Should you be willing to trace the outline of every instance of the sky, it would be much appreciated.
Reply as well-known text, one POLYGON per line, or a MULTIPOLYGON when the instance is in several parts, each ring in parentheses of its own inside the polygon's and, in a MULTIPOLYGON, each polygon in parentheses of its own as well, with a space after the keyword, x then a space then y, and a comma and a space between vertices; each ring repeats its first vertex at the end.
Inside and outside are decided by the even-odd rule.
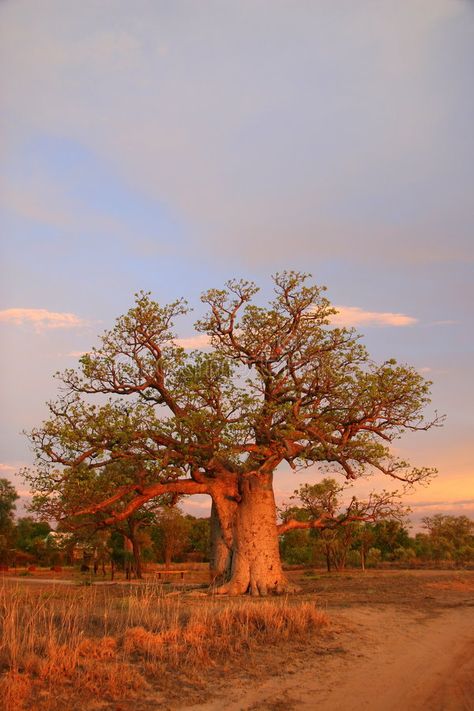
MULTIPOLYGON (((76 365, 79 355, 97 343, 97 336, 132 305, 134 292, 147 289, 161 303, 184 295, 196 309, 178 328, 181 338, 193 338, 193 320, 200 315, 199 293, 236 276, 256 281, 269 296, 271 274, 288 268, 310 272, 340 309, 339 322, 356 326, 376 361, 392 357, 415 366, 432 382, 433 408, 447 416, 445 427, 397 440, 396 451, 416 464, 439 468, 437 480, 407 497, 414 523, 435 512, 474 516, 474 379, 473 375, 474 147, 473 131, 474 3, 469 0, 294 0, 161 1, 157 0, 0 0, 0 392, 0 473, 27 495, 17 471, 34 460, 22 432, 38 425, 48 415, 45 403, 58 395, 53 373, 76 365)), ((287 500, 300 483, 321 477, 315 470, 295 474, 283 469, 275 482, 277 501, 287 500)), ((188 502, 187 510, 199 516, 208 513, 208 501, 199 497, 188 502)), ((357 485, 360 496, 385 483, 376 478, 357 485)))

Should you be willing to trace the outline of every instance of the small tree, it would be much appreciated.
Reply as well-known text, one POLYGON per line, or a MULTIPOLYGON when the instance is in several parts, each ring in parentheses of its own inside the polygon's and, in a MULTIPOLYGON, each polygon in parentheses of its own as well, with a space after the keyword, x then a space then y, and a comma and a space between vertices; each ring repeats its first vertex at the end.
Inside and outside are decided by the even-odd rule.
POLYGON ((16 547, 20 550, 28 553, 35 554, 35 547, 38 539, 44 541, 52 529, 47 521, 37 521, 31 516, 18 518, 15 528, 15 537, 16 547))
MULTIPOLYGON (((315 540, 311 537, 312 531, 304 529, 297 529, 285 532, 280 535, 280 550, 283 560, 289 564, 309 564, 313 559, 315 540)), ((310 514, 305 508, 291 505, 286 505, 279 509, 279 516, 282 521, 295 520, 306 521, 310 519, 310 514)))
POLYGON ((325 478, 320 483, 312 485, 308 484, 302 485, 291 498, 300 501, 302 514, 296 517, 290 508, 282 513, 283 522, 279 527, 280 533, 298 529, 317 529, 325 551, 326 562, 328 573, 333 566, 336 570, 344 569, 350 548, 358 541, 361 548, 361 566, 365 569, 365 553, 370 542, 361 527, 362 523, 384 520, 388 518, 401 520, 407 515, 407 509, 402 504, 396 492, 383 492, 379 494, 371 494, 367 501, 362 501, 353 496, 347 506, 343 507, 342 498, 348 487, 338 484, 333 478, 325 478))
POLYGON ((474 521, 465 516, 455 516, 439 514, 434 515, 422 519, 425 528, 428 532, 429 538, 429 543, 433 558, 438 561, 443 560, 452 560, 458 564, 461 565, 470 560, 474 560, 474 521))
POLYGON ((191 522, 178 508, 171 506, 165 506, 157 513, 155 526, 152 530, 152 536, 157 553, 166 566, 169 567, 173 559, 181 554, 189 547, 190 537, 191 522))
POLYGON ((372 527, 373 535, 372 545, 381 551, 382 560, 393 560, 396 556, 395 552, 398 551, 398 556, 400 556, 400 549, 408 549, 411 543, 409 533, 405 523, 407 522, 402 519, 389 518, 376 521, 372 527))
POLYGON ((210 518, 195 517, 187 514, 186 518, 189 522, 188 541, 189 539, 188 549, 188 553, 196 559, 203 561, 208 561, 210 553, 210 518))
POLYGON ((15 488, 10 481, 4 478, 0 478, 0 564, 9 564, 10 550, 14 541, 14 512, 16 507, 15 502, 19 497, 15 488))
MULTIPOLYGON (((108 496, 112 504, 117 497, 117 490, 124 504, 132 499, 126 490, 135 475, 135 468, 129 462, 120 460, 109 463, 98 477, 93 468, 80 466, 73 470, 69 470, 67 479, 62 487, 58 487, 53 496, 37 493, 32 499, 28 510, 45 519, 53 521, 60 520, 60 530, 72 532, 77 541, 86 542, 93 549, 93 542, 96 538, 95 534, 109 526, 124 538, 124 556, 127 560, 126 572, 129 577, 134 572, 137 578, 142 578, 141 539, 143 530, 155 524, 157 512, 163 507, 176 501, 176 495, 163 495, 144 501, 140 508, 132 508, 126 516, 117 516, 110 522, 99 504, 108 496), (76 513, 85 503, 88 507, 85 512, 76 513)), ((142 481, 152 480, 156 475, 155 468, 149 464, 143 464, 142 481)))

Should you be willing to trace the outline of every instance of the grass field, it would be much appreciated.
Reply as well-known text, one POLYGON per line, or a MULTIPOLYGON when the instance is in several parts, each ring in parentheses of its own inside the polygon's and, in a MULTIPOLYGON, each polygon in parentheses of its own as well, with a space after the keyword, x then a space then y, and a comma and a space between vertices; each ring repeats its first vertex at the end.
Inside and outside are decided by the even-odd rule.
MULTIPOLYGON (((301 593, 287 598, 223 598, 206 594, 199 586, 206 571, 200 566, 189 572, 186 585, 145 583, 85 584, 89 578, 76 579, 69 571, 28 576, 4 575, 0 587, 0 662, 1 668, 0 695, 6 711, 35 708, 39 711, 110 709, 126 709, 133 700, 134 711, 159 708, 177 709, 226 697, 226 689, 238 683, 248 687, 283 674, 293 674, 311 665, 322 670, 325 658, 341 655, 341 638, 347 639, 347 629, 338 625, 338 616, 345 614, 350 621, 351 611, 383 609, 399 616, 415 610, 427 619, 453 607, 472 611, 474 603, 474 571, 371 571, 364 574, 353 571, 335 575, 313 570, 290 572, 290 576, 301 586, 301 593)), ((353 629, 351 640, 357 649, 357 631, 353 629)))

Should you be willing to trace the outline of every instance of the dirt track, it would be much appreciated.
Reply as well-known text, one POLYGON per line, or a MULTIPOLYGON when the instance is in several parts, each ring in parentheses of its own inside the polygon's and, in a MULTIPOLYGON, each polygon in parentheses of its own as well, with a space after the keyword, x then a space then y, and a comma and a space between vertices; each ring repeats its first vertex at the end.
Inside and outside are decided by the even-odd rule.
MULTIPOLYGON (((247 679, 235 684, 216 700, 200 705, 178 707, 198 711, 316 711, 474 711, 474 598, 471 578, 468 592, 464 585, 451 580, 445 584, 440 577, 432 585, 429 574, 407 577, 406 582, 417 582, 419 586, 400 596, 399 605, 384 599, 383 590, 376 598, 376 603, 352 604, 341 610, 339 598, 332 603, 329 591, 325 601, 331 620, 331 629, 323 644, 307 665, 293 665, 288 659, 281 673, 249 687, 247 679)), ((387 578, 387 592, 394 587, 387 578)))
POLYGON ((432 619, 421 617, 417 612, 387 610, 369 607, 358 607, 334 616, 334 630, 333 643, 328 645, 327 654, 321 653, 321 663, 316 666, 271 678, 249 689, 246 683, 228 690, 226 697, 207 704, 183 708, 204 711, 235 711, 254 710, 283 711, 301 709, 329 711, 471 711, 474 707, 474 608, 447 610, 432 619))

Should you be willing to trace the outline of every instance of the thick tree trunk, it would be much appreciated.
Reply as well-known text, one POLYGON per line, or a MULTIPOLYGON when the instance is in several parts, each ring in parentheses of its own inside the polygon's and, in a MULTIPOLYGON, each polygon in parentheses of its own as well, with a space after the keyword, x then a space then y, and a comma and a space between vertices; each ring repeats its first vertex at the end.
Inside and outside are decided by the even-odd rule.
POLYGON ((233 522, 232 560, 230 580, 215 591, 219 593, 235 595, 249 592, 253 595, 265 595, 269 592, 282 593, 294 588, 290 586, 284 575, 280 560, 276 519, 276 509, 271 476, 251 475, 242 478, 239 488, 240 500, 236 509, 233 522))

